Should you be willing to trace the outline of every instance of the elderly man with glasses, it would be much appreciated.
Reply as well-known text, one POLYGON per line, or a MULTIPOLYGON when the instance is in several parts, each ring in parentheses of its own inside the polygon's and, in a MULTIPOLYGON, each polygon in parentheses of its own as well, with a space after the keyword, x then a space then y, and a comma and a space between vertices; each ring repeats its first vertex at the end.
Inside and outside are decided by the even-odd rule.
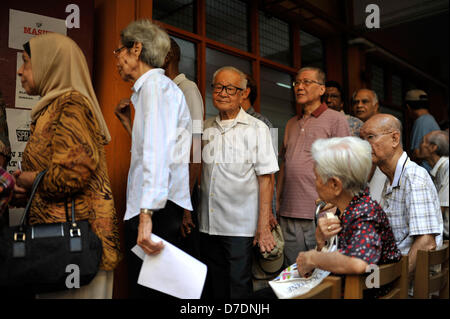
POLYGON ((325 138, 349 136, 350 130, 344 114, 328 108, 326 104, 321 102, 321 98, 325 92, 325 73, 318 68, 310 67, 300 69, 293 84, 297 103, 301 106, 303 112, 293 117, 287 122, 282 149, 280 153, 282 161, 277 184, 279 188, 277 195, 277 216, 279 216, 285 242, 285 261, 286 265, 294 264, 299 252, 313 249, 316 245, 314 213, 315 209, 315 200, 319 197, 315 188, 313 165, 313 159, 311 155, 311 145, 318 139, 325 138))
POLYGON ((392 115, 386 114, 377 114, 367 120, 361 129, 360 136, 371 144, 372 150, 372 160, 387 177, 381 196, 380 205, 388 216, 398 247, 403 255, 408 255, 410 277, 414 274, 417 252, 419 250, 430 250, 442 245, 443 221, 437 192, 432 180, 426 170, 410 160, 403 148, 401 141, 402 126, 400 121, 392 115))
POLYGON ((212 87, 212 97, 214 106, 219 110, 219 115, 204 122, 201 187, 201 212, 199 216, 199 223, 201 255, 208 268, 208 274, 203 296, 207 298, 222 299, 248 298, 253 291, 252 282, 252 250, 254 245, 258 245, 261 252, 270 252, 276 245, 270 230, 269 221, 272 193, 271 175, 279 169, 272 143, 269 128, 261 121, 247 114, 241 106, 247 81, 244 73, 233 67, 222 67, 214 73, 212 87))

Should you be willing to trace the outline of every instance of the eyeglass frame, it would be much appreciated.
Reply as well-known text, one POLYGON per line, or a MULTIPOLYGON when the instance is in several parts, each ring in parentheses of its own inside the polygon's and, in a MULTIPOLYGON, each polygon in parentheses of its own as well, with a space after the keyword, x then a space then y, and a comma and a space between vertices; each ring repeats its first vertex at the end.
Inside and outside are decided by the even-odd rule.
POLYGON ((131 48, 125 45, 123 45, 123 46, 114 50, 113 49, 113 54, 116 56, 118 56, 123 49, 126 48, 131 48))
POLYGON ((295 89, 295 87, 301 85, 299 84, 303 84, 305 86, 309 86, 313 83, 315 83, 321 85, 325 85, 324 83, 320 83, 319 81, 307 79, 303 79, 301 80, 292 82, 292 85, 295 89), (309 82, 306 82, 307 81, 309 82))
POLYGON ((372 141, 378 138, 379 137, 386 135, 392 134, 393 133, 397 131, 395 130, 389 132, 378 134, 368 134, 368 136, 366 137, 360 137, 364 140, 370 143, 370 141, 372 141))
POLYGON ((232 96, 236 95, 238 91, 243 91, 246 89, 240 88, 235 86, 230 84, 230 85, 225 86, 220 84, 216 84, 212 83, 211 85, 212 91, 214 94, 221 94, 225 87, 225 91, 227 95, 232 96), (218 85, 221 85, 222 87, 219 92, 215 92, 214 87, 218 85), (232 94, 231 95, 228 91, 228 87, 229 89, 230 87, 236 90, 237 91, 232 94))

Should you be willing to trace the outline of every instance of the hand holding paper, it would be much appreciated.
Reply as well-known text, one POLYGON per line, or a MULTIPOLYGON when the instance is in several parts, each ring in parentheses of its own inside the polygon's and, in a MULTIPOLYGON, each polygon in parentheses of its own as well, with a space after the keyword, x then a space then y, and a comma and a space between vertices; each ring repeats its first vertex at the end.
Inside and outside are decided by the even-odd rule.
POLYGON ((139 246, 135 246, 132 250, 136 255, 143 259, 143 263, 138 280, 138 284, 145 286, 182 299, 199 299, 201 295, 205 281, 207 269, 206 265, 156 235, 152 234, 150 239, 155 242, 163 241, 164 247, 158 255, 147 255, 139 246))

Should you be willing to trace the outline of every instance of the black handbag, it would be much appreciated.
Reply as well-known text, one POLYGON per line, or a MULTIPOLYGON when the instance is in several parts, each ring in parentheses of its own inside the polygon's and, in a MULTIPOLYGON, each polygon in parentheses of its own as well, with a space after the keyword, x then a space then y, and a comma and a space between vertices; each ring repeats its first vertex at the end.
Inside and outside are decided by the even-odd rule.
POLYGON ((88 284, 97 274, 102 255, 102 242, 92 230, 88 220, 75 220, 75 214, 74 199, 71 200, 71 215, 70 219, 67 199, 65 203, 66 222, 45 224, 28 225, 27 221, 32 201, 39 184, 46 172, 46 170, 37 175, 33 184, 30 197, 27 203, 24 214, 19 225, 14 227, 4 226, 0 228, 0 289, 25 289, 34 293, 41 293, 64 290, 88 284))

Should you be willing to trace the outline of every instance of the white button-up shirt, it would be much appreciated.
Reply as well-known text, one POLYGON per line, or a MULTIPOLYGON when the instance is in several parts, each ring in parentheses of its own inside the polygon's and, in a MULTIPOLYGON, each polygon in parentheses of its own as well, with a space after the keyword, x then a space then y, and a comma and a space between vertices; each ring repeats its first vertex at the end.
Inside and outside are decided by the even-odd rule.
POLYGON ((259 213, 259 185, 257 176, 275 173, 278 169, 277 159, 272 144, 269 128, 261 121, 249 115, 241 108, 236 118, 230 123, 222 122, 219 116, 205 120, 203 136, 202 167, 201 198, 201 209, 199 217, 199 230, 211 235, 253 237, 256 232, 259 213))
POLYGON ((152 69, 141 76, 134 84, 131 100, 135 108, 135 114, 132 132, 131 160, 128 178, 127 195, 127 208, 124 219, 128 220, 138 215, 141 208, 156 210, 164 208, 168 199, 187 210, 192 210, 189 188, 189 176, 188 167, 192 135, 192 126, 190 114, 182 91, 165 75, 163 69, 152 69))

